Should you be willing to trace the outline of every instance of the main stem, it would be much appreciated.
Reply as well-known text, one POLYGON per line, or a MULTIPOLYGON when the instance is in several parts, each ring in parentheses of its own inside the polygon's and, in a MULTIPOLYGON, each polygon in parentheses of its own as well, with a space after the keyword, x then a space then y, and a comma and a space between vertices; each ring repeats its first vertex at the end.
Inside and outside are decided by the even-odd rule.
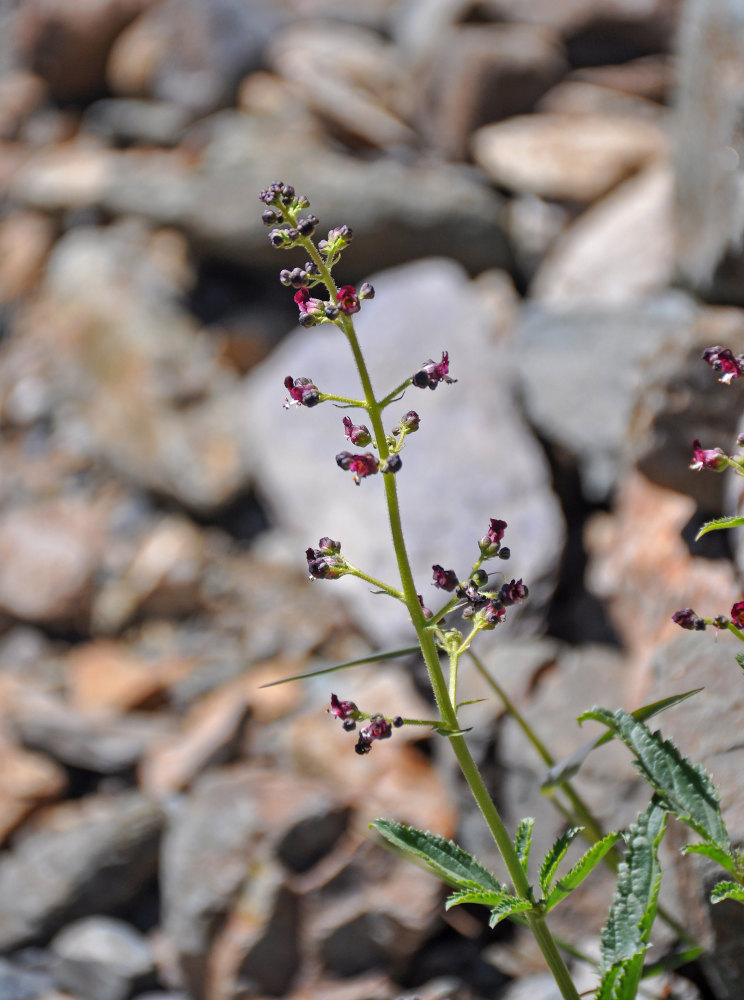
MULTIPOLYGON (((417 594, 404 540, 395 476, 387 473, 383 478, 391 532, 405 601, 418 638, 441 717, 447 728, 455 731, 459 729, 456 712, 449 695, 432 633, 428 629, 417 594)), ((502 820, 463 737, 453 735, 450 740, 460 768, 494 838, 518 896, 524 899, 532 899, 530 885, 502 820)), ((381 461, 388 457, 389 451, 382 421, 382 410, 375 398, 369 374, 351 319, 344 315, 342 326, 354 356, 362 384, 366 403, 381 461)), ((580 1000, 568 970, 543 917, 529 912, 526 919, 565 1000, 580 1000)), ((335 294, 335 286, 329 276, 331 293, 335 294)))

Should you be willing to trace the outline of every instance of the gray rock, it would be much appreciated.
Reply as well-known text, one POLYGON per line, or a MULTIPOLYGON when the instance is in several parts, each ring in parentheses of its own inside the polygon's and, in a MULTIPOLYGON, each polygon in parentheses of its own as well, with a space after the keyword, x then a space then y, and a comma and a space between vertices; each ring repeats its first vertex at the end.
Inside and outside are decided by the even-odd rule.
POLYGON ((278 858, 293 871, 303 874, 331 850, 348 826, 350 815, 349 809, 342 807, 333 808, 330 804, 321 802, 318 810, 302 818, 287 831, 277 846, 276 851, 278 858))
POLYGON ((120 140, 158 146, 174 146, 180 141, 183 131, 192 119, 188 111, 174 103, 119 98, 100 100, 87 107, 82 124, 85 130, 99 135, 110 141, 120 140))
POLYGON ((37 1000, 47 994, 53 986, 54 982, 50 973, 41 969, 27 968, 5 958, 0 958, 0 1000, 37 1000))
POLYGON ((556 310, 533 305, 524 309, 519 328, 510 349, 512 362, 520 382, 525 409, 529 420, 546 439, 577 460, 585 493, 591 500, 605 500, 618 478, 618 464, 625 452, 629 422, 646 365, 656 357, 666 358, 683 329, 692 327, 697 312, 694 303, 683 294, 672 293, 625 310, 590 307, 556 310), (637 336, 640 328, 645 336, 637 336))
MULTIPOLYGON (((361 312, 357 329, 379 394, 385 393, 418 369, 427 357, 439 358, 443 349, 450 348, 451 372, 459 384, 440 386, 436 394, 411 387, 402 400, 391 407, 385 423, 390 429, 411 406, 421 412, 421 430, 407 442, 398 481, 408 549, 425 603, 437 603, 431 585, 431 566, 437 562, 467 574, 478 552, 476 542, 487 529, 489 516, 508 521, 507 539, 513 553, 508 572, 529 582, 531 597, 525 612, 534 626, 554 585, 563 537, 560 514, 542 454, 515 410, 503 370, 503 354, 489 337, 499 318, 497 307, 486 309, 456 263, 431 259, 374 278, 378 296, 361 312), (457 333, 451 326, 457 316, 457 333)), ((389 535, 380 477, 367 479, 358 489, 332 458, 344 446, 342 412, 330 406, 281 414, 282 382, 286 375, 313 377, 322 389, 344 395, 358 391, 351 354, 335 326, 294 333, 246 382, 243 430, 256 452, 257 484, 278 528, 301 564, 301 553, 325 534, 341 540, 347 558, 373 576, 393 583, 397 574, 391 546, 383 543, 389 535)), ((368 588, 345 579, 336 589, 350 603, 366 629, 384 643, 411 635, 405 614, 385 597, 369 595, 368 588)))
POLYGON ((57 986, 87 1000, 125 1000, 138 990, 149 985, 155 970, 152 952, 145 938, 130 925, 121 920, 100 916, 92 916, 73 922, 62 929, 51 942, 50 948, 55 957, 54 972, 57 986))
POLYGON ((157 849, 162 819, 160 810, 133 791, 115 798, 94 797, 68 808, 67 822, 58 829, 41 829, 30 834, 0 860, 0 890, 4 901, 0 919, 0 948, 9 949, 50 937, 68 920, 102 911, 113 912, 132 901, 156 873, 157 849))

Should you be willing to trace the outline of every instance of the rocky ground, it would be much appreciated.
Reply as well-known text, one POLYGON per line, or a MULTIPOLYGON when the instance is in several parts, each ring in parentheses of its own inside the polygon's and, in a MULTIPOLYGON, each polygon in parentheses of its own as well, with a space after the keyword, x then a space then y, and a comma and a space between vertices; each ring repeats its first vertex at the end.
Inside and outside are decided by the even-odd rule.
MULTIPOLYGON (((367 823, 384 814, 451 836, 497 865, 483 828, 436 737, 407 726, 364 758, 324 710, 332 691, 387 714, 427 717, 432 711, 415 657, 381 662, 299 684, 262 688, 273 680, 411 641, 404 616, 355 581, 308 583, 303 550, 328 533, 370 574, 393 575, 378 481, 355 488, 332 461, 342 442, 335 409, 282 411, 284 376, 308 375, 339 392, 351 391, 349 361, 328 329, 293 330, 296 310, 276 274, 288 261, 268 246, 256 192, 280 177, 308 194, 322 225, 350 224, 356 235, 338 275, 375 284, 357 324, 379 385, 393 385, 447 348, 458 384, 406 398, 423 416, 399 479, 412 556, 426 597, 432 562, 467 571, 490 516, 509 521, 510 574, 528 581, 531 601, 479 645, 482 661, 559 759, 586 740, 574 718, 593 704, 630 707, 697 686, 707 689, 663 717, 664 730, 717 777, 730 829, 744 837, 741 724, 744 701, 733 636, 680 632, 669 616, 684 605, 712 617, 739 599, 744 550, 722 535, 691 542, 702 520, 737 509, 735 482, 689 469, 692 439, 731 448, 742 408, 740 385, 720 386, 699 354, 710 343, 744 351, 742 259, 725 251, 732 214, 714 200, 737 176, 737 142, 705 108, 730 108, 736 77, 703 71, 739 58, 737 32, 707 30, 695 3, 670 0, 366 0, 8 0, 0 19, 0 1000, 394 1000, 554 1000, 556 993, 531 942, 513 927, 490 932, 479 909, 444 911, 441 885, 372 842, 367 823)), ((676 855, 683 833, 674 829, 666 856, 666 905, 716 957, 654 984, 655 995, 685 1000, 737 1000, 744 990, 740 913, 706 904, 709 872, 676 855)), ((535 815, 537 853, 565 823, 538 788, 545 768, 479 673, 463 679, 473 749, 510 825, 535 815)), ((609 745, 588 760, 576 784, 606 827, 627 825, 648 797, 620 748, 609 745)), ((612 877, 600 871, 554 915, 556 932, 593 955, 611 893, 612 877)), ((592 967, 575 965, 580 989, 592 989, 592 967)), ((654 959, 673 939, 661 924, 654 959)))

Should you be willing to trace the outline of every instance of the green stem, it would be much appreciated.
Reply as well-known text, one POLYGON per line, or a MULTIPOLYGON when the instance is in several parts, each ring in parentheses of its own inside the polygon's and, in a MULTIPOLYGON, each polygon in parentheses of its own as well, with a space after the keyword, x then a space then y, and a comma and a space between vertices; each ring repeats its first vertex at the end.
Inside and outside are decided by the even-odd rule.
POLYGON ((732 621, 728 621, 726 626, 728 630, 732 632, 740 641, 744 642, 744 632, 735 626, 732 621))
POLYGON ((319 396, 320 402, 331 401, 344 404, 350 408, 355 408, 366 409, 366 405, 364 401, 344 397, 333 394, 321 392, 319 396))
POLYGON ((411 384, 412 379, 409 377, 379 402, 380 411, 384 409, 398 398, 403 391, 411 384))
POLYGON ((376 587, 393 597, 399 600, 403 600, 403 594, 398 590, 392 587, 354 567, 350 567, 350 571, 348 575, 352 575, 376 587))

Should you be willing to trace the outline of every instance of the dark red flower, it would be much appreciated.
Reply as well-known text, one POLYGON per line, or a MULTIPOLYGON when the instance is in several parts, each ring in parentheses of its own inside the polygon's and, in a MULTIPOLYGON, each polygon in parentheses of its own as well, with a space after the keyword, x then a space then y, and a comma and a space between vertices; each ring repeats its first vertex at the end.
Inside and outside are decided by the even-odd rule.
POLYGON ((449 359, 448 352, 444 351, 440 362, 435 362, 431 359, 427 360, 412 378, 412 384, 420 388, 429 388, 433 390, 442 381, 451 384, 457 381, 449 376, 449 359))
POLYGON ((730 349, 720 346, 707 347, 703 352, 702 357, 716 372, 721 374, 719 381, 728 384, 737 378, 744 376, 744 356, 734 356, 730 349))
POLYGON ((371 435, 367 425, 354 425, 350 417, 343 417, 343 423, 345 430, 345 437, 353 444, 360 447, 364 447, 371 443, 371 435))
POLYGON ((372 716, 367 724, 360 730, 358 739, 355 749, 356 753, 363 755, 370 751, 372 743, 377 740, 383 740, 391 737, 393 726, 380 713, 372 716))
POLYGON ((299 405, 310 407, 317 405, 320 401, 318 389, 310 379, 302 377, 295 379, 288 375, 284 381, 284 385, 291 397, 292 403, 286 398, 283 405, 287 409, 293 403, 299 405))
POLYGON ((734 604, 731 609, 730 616, 734 625, 739 628, 744 628, 744 601, 741 601, 734 604))
POLYGON ((345 285, 338 288, 337 300, 338 308, 347 315, 357 313, 360 309, 360 302, 353 285, 345 285))
POLYGON ((330 705, 326 707, 326 711, 334 717, 342 720, 342 721, 359 719, 359 712, 357 706, 353 701, 340 701, 336 695, 332 693, 331 698, 330 705))
POLYGON ((676 611, 671 617, 673 621, 682 628, 688 630, 705 630, 706 626, 704 619, 700 618, 690 607, 676 611))
POLYGON ((310 315, 314 316, 322 314, 324 305, 322 301, 316 298, 311 297, 309 289, 305 287, 300 287, 294 296, 294 301, 298 306, 301 315, 310 315))
POLYGON ((458 584, 458 579, 454 569, 444 570, 441 565, 436 564, 432 566, 433 574, 433 582, 436 587, 449 592, 453 591, 458 584))
POLYGON ((722 471, 728 464, 725 454, 720 448, 708 449, 703 449, 699 440, 695 439, 692 444, 693 450, 693 461, 690 465, 690 469, 697 471, 704 469, 715 471, 722 471))
POLYGON ((312 579, 336 579, 345 574, 348 570, 345 560, 337 554, 321 549, 308 548, 305 553, 307 561, 309 574, 312 579))
POLYGON ((378 460, 372 453, 354 454, 347 451, 343 451, 336 455, 336 463, 345 471, 352 471, 354 475, 354 482, 358 485, 362 479, 379 471, 379 464, 378 460))
POLYGON ((509 583, 504 583, 500 589, 499 593, 499 597, 502 603, 506 606, 514 605, 524 600, 528 597, 528 589, 521 579, 517 580, 512 579, 509 583))
POLYGON ((478 614, 482 621, 489 627, 493 627, 503 621, 505 617, 505 609, 499 600, 495 599, 488 602, 484 608, 482 608, 478 614))
POLYGON ((508 524, 504 521, 496 519, 490 519, 489 527, 485 535, 479 540, 478 544, 483 558, 491 558, 499 553, 500 545, 508 524))

